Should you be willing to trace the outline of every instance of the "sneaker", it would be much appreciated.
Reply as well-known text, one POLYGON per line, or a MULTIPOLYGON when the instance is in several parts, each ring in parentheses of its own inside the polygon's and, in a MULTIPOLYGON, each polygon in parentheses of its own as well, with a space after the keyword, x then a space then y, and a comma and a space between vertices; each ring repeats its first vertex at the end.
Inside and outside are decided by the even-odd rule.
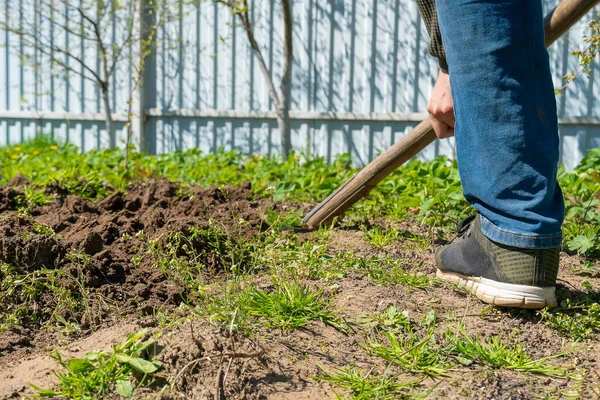
POLYGON ((457 237, 436 252, 437 277, 442 280, 454 283, 465 288, 485 303, 506 307, 535 308, 552 307, 556 306, 555 287, 559 262, 559 248, 543 249, 525 249, 508 246, 492 241, 482 234, 480 217, 476 214, 459 223, 457 237))

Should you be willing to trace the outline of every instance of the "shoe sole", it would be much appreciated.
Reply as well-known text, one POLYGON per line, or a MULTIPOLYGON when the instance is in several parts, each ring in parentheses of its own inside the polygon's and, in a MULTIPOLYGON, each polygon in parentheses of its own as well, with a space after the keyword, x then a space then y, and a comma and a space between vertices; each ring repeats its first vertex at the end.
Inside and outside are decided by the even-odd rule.
POLYGON ((438 269, 436 275, 439 279, 456 284, 468 290, 474 295, 485 303, 503 307, 508 307, 532 309, 537 309, 547 307, 555 307, 557 303, 555 295, 555 287, 540 287, 503 283, 480 277, 466 276, 456 273, 448 272, 444 272, 438 269))

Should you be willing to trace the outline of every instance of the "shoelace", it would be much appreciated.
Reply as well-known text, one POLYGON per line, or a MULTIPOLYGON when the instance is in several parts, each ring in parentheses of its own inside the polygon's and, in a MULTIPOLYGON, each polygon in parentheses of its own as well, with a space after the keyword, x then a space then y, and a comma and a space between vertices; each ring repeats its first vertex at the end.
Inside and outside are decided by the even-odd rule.
POLYGON ((472 224, 476 217, 476 214, 468 217, 464 219, 457 224, 457 234, 455 238, 451 240, 451 242, 455 241, 457 238, 461 238, 470 234, 472 224))

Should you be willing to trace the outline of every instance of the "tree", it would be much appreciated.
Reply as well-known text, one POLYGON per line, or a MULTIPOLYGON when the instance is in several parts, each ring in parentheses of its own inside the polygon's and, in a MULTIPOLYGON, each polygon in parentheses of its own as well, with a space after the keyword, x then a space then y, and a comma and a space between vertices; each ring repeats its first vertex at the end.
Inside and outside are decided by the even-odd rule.
POLYGON ((38 69, 42 67, 36 54, 43 54, 50 62, 51 73, 60 76, 76 75, 94 83, 100 90, 103 103, 107 131, 109 135, 111 149, 117 145, 110 98, 112 84, 117 68, 122 61, 131 58, 133 68, 132 85, 133 89, 130 93, 127 130, 128 134, 127 141, 129 145, 131 133, 132 105, 135 89, 140 85, 146 59, 154 43, 155 32, 160 21, 156 19, 153 26, 141 29, 139 21, 140 9, 145 13, 156 13, 157 9, 153 2, 148 0, 137 0, 122 2, 118 0, 6 0, 10 15, 22 15, 24 10, 34 10, 40 21, 49 22, 44 24, 24 24, 21 18, 9 18, 0 24, 0 28, 18 36, 18 45, 24 50, 22 64, 38 69), (68 35, 71 44, 61 41, 55 39, 60 35, 68 35), (88 57, 97 51, 97 57, 88 57))
POLYGON ((217 2, 229 7, 239 18, 247 36, 248 41, 253 53, 256 58, 269 90, 269 95, 276 109, 277 120, 281 138, 281 144, 283 156, 287 158, 291 150, 291 137, 290 116, 289 116, 291 100, 291 84, 293 57, 293 46, 292 29, 293 25, 290 0, 280 0, 283 14, 284 32, 284 48, 283 71, 278 93, 274 84, 271 72, 268 68, 254 34, 253 23, 250 19, 249 14, 248 0, 214 0, 217 2))

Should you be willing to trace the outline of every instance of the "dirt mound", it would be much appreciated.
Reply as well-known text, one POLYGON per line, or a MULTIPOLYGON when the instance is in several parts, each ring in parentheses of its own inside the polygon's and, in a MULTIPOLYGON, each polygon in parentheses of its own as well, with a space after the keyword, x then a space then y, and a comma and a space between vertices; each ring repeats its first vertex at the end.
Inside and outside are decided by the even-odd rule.
MULTIPOLYGON (((58 186, 47 186, 44 192, 54 198, 53 203, 28 210, 31 216, 25 216, 17 210, 17 198, 23 194, 21 186, 0 188, 0 211, 5 216, 0 222, 0 261, 16 266, 20 275, 30 272, 52 270, 61 272, 52 277, 60 287, 70 290, 78 299, 85 297, 89 303, 87 309, 62 311, 61 317, 76 321, 85 329, 93 325, 96 329, 110 315, 138 312, 149 314, 158 308, 175 307, 185 299, 186 293, 165 279, 165 270, 160 268, 161 262, 168 263, 170 257, 189 257, 193 254, 195 263, 201 265, 214 276, 218 276, 228 256, 215 257, 215 248, 236 247, 236 239, 255 234, 268 227, 260 212, 273 203, 269 200, 256 199, 249 185, 238 188, 194 188, 185 190, 172 182, 160 181, 135 185, 124 191, 115 193, 96 203, 67 193, 58 186), (239 219, 246 221, 243 231, 239 231, 239 219), (151 251, 158 248, 164 250, 164 255, 151 251)), ((40 304, 35 318, 25 318, 25 327, 31 328, 56 316, 56 293, 50 296, 39 293, 35 299, 27 299, 40 304)), ((7 342, 3 350, 10 351, 30 342, 12 330, 0 334, 0 343, 7 342)), ((24 294, 16 293, 10 303, 21 304, 24 294)))

